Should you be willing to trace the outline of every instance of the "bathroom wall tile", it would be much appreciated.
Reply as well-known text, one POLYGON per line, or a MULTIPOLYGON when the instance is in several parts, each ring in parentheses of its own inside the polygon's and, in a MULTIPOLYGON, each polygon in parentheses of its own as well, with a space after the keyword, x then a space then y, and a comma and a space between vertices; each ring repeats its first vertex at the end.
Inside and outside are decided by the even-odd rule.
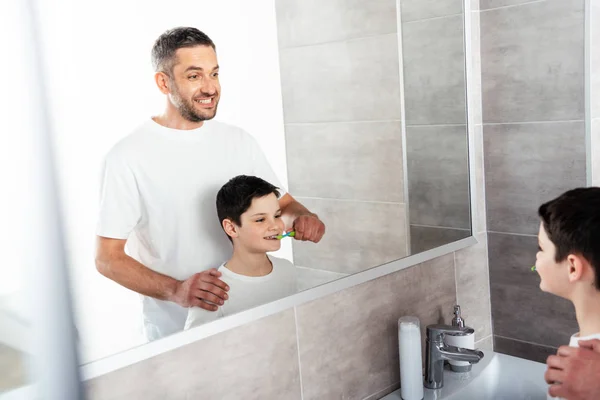
POLYGON ((388 121, 386 122, 370 122, 303 124, 286 125, 286 141, 288 168, 289 189, 293 196, 330 198, 367 201, 404 202, 404 184, 401 121, 388 121))
POLYGON ((479 0, 480 4, 480 10, 488 10, 502 7, 519 5, 523 5, 525 4, 540 1, 538 0, 479 0))
POLYGON ((550 355, 555 355, 558 349, 554 347, 540 345, 532 343, 524 342, 498 336, 494 336, 494 351, 500 353, 530 360, 542 363, 545 363, 547 359, 550 355))
POLYGON ((399 66, 397 34, 391 34, 349 41, 280 50, 280 58, 284 119, 286 123, 307 122, 373 121, 376 120, 399 120, 401 116, 400 109, 399 66))
POLYGON ((423 336, 425 325, 442 322, 449 323, 455 298, 453 254, 450 254, 414 267, 409 268, 300 306, 297 315, 304 399, 361 399, 399 382, 399 367, 397 321, 400 316, 414 315, 420 318, 423 336))
POLYGON ((332 0, 325 2, 317 0, 276 0, 276 9, 279 44, 280 48, 310 45, 327 42, 345 40, 397 32, 396 0, 372 0, 367 2, 359 0, 332 0))
POLYGON ((402 34, 405 103, 406 119, 408 125, 456 124, 464 124, 466 120, 465 58, 463 32, 463 15, 448 17, 403 24, 402 34))
POLYGON ((585 131, 583 122, 562 122, 560 123, 543 123, 484 125, 485 172, 488 227, 490 231, 530 234, 537 234, 539 223, 537 209, 542 203, 548 201, 569 189, 579 186, 586 186, 586 168, 585 131))
POLYGON ((0 393, 20 387, 28 384, 26 369, 26 359, 24 353, 21 352, 13 348, 0 343, 0 393))
POLYGON ((158 399, 269 399, 273 398, 300 399, 301 395, 294 310, 290 310, 274 315, 208 338, 86 382, 87 393, 90 399, 143 399, 147 400, 158 399))
POLYGON ((410 224, 456 228, 470 229, 470 208, 467 134, 465 125, 450 125, 448 126, 408 126, 406 130, 407 140, 407 173, 409 184, 410 224))
POLYGON ((470 154, 473 160, 473 164, 475 175, 475 182, 470 182, 472 192, 476 197, 476 206, 475 213, 472 213, 472 230, 476 233, 487 232, 487 226, 486 203, 485 180, 484 159, 483 132, 483 126, 477 125, 472 127, 472 131, 474 136, 474 154, 470 154))
POLYGON ((298 289, 300 291, 306 290, 344 277, 348 276, 348 274, 344 274, 317 269, 309 268, 302 267, 295 263, 296 269, 296 273, 298 289))
POLYGON ((591 126, 591 139, 592 173, 592 184, 595 186, 600 186, 600 119, 593 119, 591 126))
POLYGON ((554 347, 569 343, 570 336, 578 331, 574 308, 569 301, 541 291, 539 274, 530 270, 535 261, 537 249, 537 238, 533 236, 522 236, 490 233, 488 237, 492 314, 494 335, 554 347))
POLYGON ((482 92, 481 69, 481 39, 480 12, 470 12, 471 24, 471 44, 472 52, 470 60, 466 61, 471 63, 471 86, 467 97, 469 108, 469 124, 478 125, 482 123, 482 92))
POLYGON ((600 3, 596 0, 591 2, 590 14, 591 26, 590 51, 591 61, 592 65, 590 70, 591 76, 591 112, 592 118, 600 118, 600 3))
POLYGON ((458 14, 462 14, 463 10, 462 0, 400 0, 401 8, 401 19, 403 23, 419 20, 449 16, 458 14))
POLYGON ((467 326, 469 326, 475 329, 475 341, 492 335, 491 309, 490 306, 490 292, 488 260, 487 236, 484 232, 475 236, 479 243, 473 246, 460 250, 455 253, 457 296, 457 302, 461 307, 462 314, 467 326))
POLYGON ((385 203, 363 202, 323 199, 296 198, 309 209, 319 215, 326 225, 326 234, 319 244, 293 241, 294 262, 304 267, 319 269, 348 274, 359 272, 392 261, 402 258, 407 255, 406 240, 406 210, 404 204, 396 203, 385 203))
POLYGON ((481 43, 483 99, 483 123, 500 122, 548 121, 580 120, 584 118, 584 0, 549 0, 516 7, 503 8, 481 13, 481 43))
POLYGON ((410 230, 411 254, 416 254, 469 237, 471 234, 471 230, 422 226, 411 225, 410 230))
POLYGON ((476 342, 475 343, 475 348, 485 352, 488 351, 494 351, 494 344, 493 335, 489 336, 476 342))

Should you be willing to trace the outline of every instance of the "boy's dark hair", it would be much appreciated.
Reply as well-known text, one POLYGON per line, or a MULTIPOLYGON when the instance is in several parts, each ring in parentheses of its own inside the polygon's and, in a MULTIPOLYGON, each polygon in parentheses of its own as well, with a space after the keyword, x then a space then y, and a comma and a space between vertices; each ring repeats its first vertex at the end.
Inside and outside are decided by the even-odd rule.
POLYGON ((253 199, 263 197, 274 193, 278 198, 280 194, 277 187, 260 178, 253 176, 240 175, 229 180, 226 184, 222 186, 217 195, 216 199, 217 213, 222 227, 222 222, 226 219, 232 220, 236 225, 241 226, 241 215, 249 209, 253 199))
POLYGON ((156 72, 161 71, 172 77, 172 69, 176 62, 176 51, 181 48, 186 48, 198 46, 209 46, 216 50, 216 46, 213 42, 206 34, 195 28, 189 27, 178 27, 164 32, 154 43, 151 54, 153 66, 156 72))
POLYGON ((600 290, 600 187, 591 187, 589 188, 579 188, 568 191, 557 198, 540 206, 538 212, 543 222, 544 229, 556 248, 555 260, 557 263, 565 260, 569 254, 578 254, 587 260, 593 267, 595 274, 595 287, 600 290))

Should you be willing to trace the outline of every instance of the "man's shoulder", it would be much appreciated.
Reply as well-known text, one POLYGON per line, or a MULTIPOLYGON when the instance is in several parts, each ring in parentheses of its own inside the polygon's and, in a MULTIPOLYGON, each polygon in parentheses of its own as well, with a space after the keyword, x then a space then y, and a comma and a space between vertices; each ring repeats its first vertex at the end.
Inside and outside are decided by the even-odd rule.
POLYGON ((148 133, 150 130, 150 125, 147 121, 140 124, 113 145, 107 153, 106 158, 109 159, 127 158, 138 151, 141 144, 148 144, 148 133))

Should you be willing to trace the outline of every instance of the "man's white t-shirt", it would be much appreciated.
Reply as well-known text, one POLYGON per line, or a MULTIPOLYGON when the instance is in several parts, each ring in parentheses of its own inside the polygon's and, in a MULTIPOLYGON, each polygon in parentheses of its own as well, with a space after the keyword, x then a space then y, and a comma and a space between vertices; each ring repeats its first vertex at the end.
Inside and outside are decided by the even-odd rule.
MULTIPOLYGON (((232 247, 221 228, 216 211, 216 193, 227 181, 237 175, 250 175, 257 176, 279 187, 282 197, 285 192, 255 139, 242 129, 215 121, 205 121, 202 127, 194 130, 176 130, 162 126, 150 119, 114 146, 106 156, 103 172, 99 219, 96 232, 98 236, 128 240, 126 250, 129 255, 150 269, 183 281, 194 274, 220 265, 231 257, 232 247)), ((174 303, 142 296, 145 334, 150 341, 183 330, 188 310, 174 303)))
POLYGON ((268 256, 274 269, 267 275, 258 277, 252 277, 238 274, 228 269, 225 264, 218 268, 222 275, 221 279, 230 286, 229 299, 215 312, 208 311, 198 307, 189 308, 185 329, 201 325, 219 318, 230 315, 289 296, 297 292, 296 268, 289 260, 268 256))
MULTIPOLYGON (((580 337, 578 333, 575 334, 571 336, 569 346, 572 347, 579 347, 579 341, 584 341, 596 339, 600 339, 600 333, 587 336, 583 337, 580 337)), ((547 399, 558 400, 564 400, 566 399, 555 397, 553 397, 548 394, 547 395, 547 399)))

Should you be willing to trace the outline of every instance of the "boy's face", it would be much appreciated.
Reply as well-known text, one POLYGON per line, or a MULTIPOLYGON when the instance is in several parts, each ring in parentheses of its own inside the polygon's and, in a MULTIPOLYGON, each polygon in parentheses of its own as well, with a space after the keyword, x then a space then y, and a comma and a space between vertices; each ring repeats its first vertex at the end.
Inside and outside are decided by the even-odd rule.
POLYGON ((282 242, 274 237, 284 232, 284 223, 281 217, 281 211, 278 200, 275 194, 270 194, 263 197, 253 199, 251 205, 247 211, 241 215, 241 226, 236 226, 236 245, 240 245, 252 252, 269 252, 279 250, 282 242))
POLYGON ((548 236, 543 224, 541 222, 538 237, 539 248, 536 257, 536 270, 541 277, 540 290, 551 293, 568 299, 570 295, 569 267, 567 259, 557 264, 555 260, 556 248, 548 236))

